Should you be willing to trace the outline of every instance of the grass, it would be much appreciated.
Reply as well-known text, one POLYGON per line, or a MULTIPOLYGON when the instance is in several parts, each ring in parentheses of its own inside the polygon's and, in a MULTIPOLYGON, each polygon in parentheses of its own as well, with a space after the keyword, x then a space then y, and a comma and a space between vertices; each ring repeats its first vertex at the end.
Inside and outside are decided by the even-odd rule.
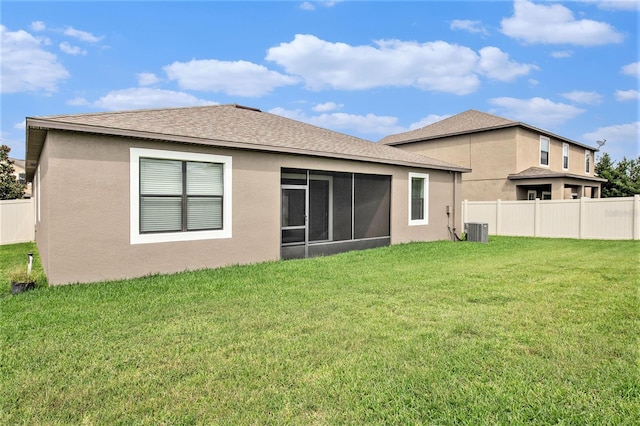
POLYGON ((640 244, 630 241, 590 241, 492 237, 489 244, 441 242, 409 244, 307 260, 268 263, 88 285, 43 288, 14 296, 0 297, 2 356, 0 371, 0 424, 492 424, 633 425, 640 419, 640 360, 638 352, 638 264, 640 244))

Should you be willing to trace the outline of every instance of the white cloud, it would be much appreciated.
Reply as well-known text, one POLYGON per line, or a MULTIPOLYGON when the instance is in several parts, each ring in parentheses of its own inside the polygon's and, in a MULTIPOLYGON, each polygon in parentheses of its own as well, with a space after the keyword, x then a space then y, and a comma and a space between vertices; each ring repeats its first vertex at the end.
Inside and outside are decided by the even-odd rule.
POLYGON ((352 46, 345 43, 333 43, 322 40, 312 35, 297 34, 293 41, 269 49, 266 59, 274 62, 283 67, 288 73, 299 76, 303 79, 307 88, 311 90, 320 90, 327 87, 342 90, 363 90, 379 87, 414 87, 419 89, 464 95, 474 92, 480 84, 479 75, 503 81, 510 81, 537 68, 535 65, 518 63, 510 60, 507 54, 494 47, 486 47, 477 54, 470 48, 441 41, 422 43, 393 40, 380 40, 371 45, 352 46))
POLYGON ((499 108, 498 114, 513 119, 535 126, 544 128, 561 124, 583 113, 585 110, 571 105, 560 103, 556 103, 550 100, 537 97, 529 99, 519 99, 506 97, 494 98, 488 101, 499 108))
POLYGON ((373 114, 360 115, 343 113, 334 113, 309 116, 300 110, 289 110, 279 107, 268 111, 271 113, 314 125, 346 133, 355 133, 366 134, 380 136, 401 132, 407 130, 397 125, 398 121, 397 117, 385 116, 380 116, 373 114))
POLYGON ((385 86, 408 87, 459 94, 467 94, 475 91, 480 83, 478 77, 474 72, 478 57, 470 48, 454 45, 441 41, 420 44, 415 42, 404 42, 396 40, 384 41, 377 41, 375 46, 353 46, 343 43, 333 43, 322 40, 312 35, 303 35, 297 34, 293 41, 269 49, 266 59, 274 62, 285 68, 288 73, 300 76, 304 79, 307 89, 318 90, 327 87, 344 90, 361 90, 385 86))
POLYGON ((515 0, 514 5, 514 15, 501 21, 502 32, 508 36, 530 44, 569 44, 585 46, 592 46, 623 42, 623 36, 613 27, 606 23, 586 19, 576 20, 571 10, 561 4, 537 4, 524 0, 515 0))
POLYGON ((46 26, 44 22, 42 21, 35 21, 31 23, 30 28, 32 31, 36 32, 40 32, 45 30, 46 28, 46 26))
POLYGON ((103 37, 97 37, 90 33, 84 31, 78 30, 72 27, 67 27, 63 32, 63 34, 86 42, 94 43, 100 41, 103 37))
POLYGON ((144 73, 139 73, 137 74, 138 80, 138 84, 141 86, 150 86, 158 83, 160 80, 154 73, 142 72, 144 73))
POLYGON ((628 124, 618 124, 599 128, 592 132, 587 133, 583 135, 584 140, 590 141, 594 141, 606 139, 606 145, 600 150, 609 153, 613 157, 621 159, 625 155, 628 159, 637 158, 640 154, 639 150, 640 138, 640 122, 636 121, 628 124))
POLYGON ((337 104, 333 102, 325 102, 327 103, 318 104, 313 107, 312 110, 316 112, 325 112, 332 111, 337 109, 341 109, 343 106, 343 104, 337 104))
POLYGON ((479 71, 490 78, 501 81, 512 81, 518 77, 529 74, 533 69, 538 69, 537 65, 527 64, 521 64, 510 60, 509 55, 503 52, 498 48, 489 46, 480 49, 480 60, 478 64, 479 71))
POLYGON ((640 78, 640 62, 634 62, 636 63, 631 63, 626 65, 622 67, 622 73, 633 77, 640 78))
POLYGON ((555 51, 551 53, 551 55, 553 58, 562 59, 571 57, 575 53, 572 51, 555 51))
POLYGON ((72 46, 68 43, 67 42, 63 42, 59 44, 59 46, 60 50, 65 53, 72 55, 86 55, 87 51, 77 46, 72 46))
POLYGON ((66 101, 66 104, 72 106, 86 106, 90 105, 89 101, 82 97, 75 97, 66 101))
POLYGON ((596 105, 601 103, 602 99, 602 95, 596 92, 578 91, 571 91, 573 92, 562 93, 561 95, 565 98, 577 103, 592 105, 596 105))
POLYGON ((317 3, 325 7, 332 7, 342 2, 344 0, 319 0, 317 3))
POLYGON ((264 66, 245 61, 222 61, 210 59, 211 60, 193 60, 189 62, 175 62, 163 68, 170 80, 176 80, 181 88, 186 89, 204 91, 221 92, 235 96, 257 97, 269 94, 275 87, 297 84, 297 79, 268 69, 264 66))
POLYGON ((461 30, 466 31, 472 33, 479 33, 485 35, 489 35, 489 33, 482 25, 481 21, 473 20, 453 20, 450 25, 450 30, 461 30))
POLYGON ((413 130, 421 128, 434 123, 445 119, 451 117, 451 115, 439 115, 431 114, 425 117, 418 121, 410 124, 408 130, 413 130))
POLYGON ((0 25, 0 54, 2 58, 0 71, 1 87, 2 93, 14 93, 32 91, 44 91, 50 93, 56 91, 59 83, 69 77, 69 73, 58 61, 55 55, 43 49, 40 41, 27 32, 23 30, 13 32, 8 30, 5 26, 0 25))
POLYGON ((179 107, 183 107, 203 105, 214 105, 218 103, 197 98, 187 93, 149 88, 131 88, 129 89, 115 90, 102 97, 93 104, 95 106, 109 110, 120 110, 150 108, 179 107))
POLYGON ((596 3, 600 9, 609 10, 614 10, 631 11, 640 9, 640 2, 637 0, 582 0, 591 3, 596 3))
POLYGON ((617 90, 615 93, 615 97, 617 101, 623 101, 640 100, 640 91, 632 89, 628 90, 617 90))
POLYGON ((315 6, 311 3, 307 1, 304 2, 300 4, 300 9, 305 10, 311 11, 315 10, 315 6))
POLYGON ((22 130, 26 129, 26 120, 22 120, 22 121, 15 124, 14 124, 13 128, 15 129, 22 130))

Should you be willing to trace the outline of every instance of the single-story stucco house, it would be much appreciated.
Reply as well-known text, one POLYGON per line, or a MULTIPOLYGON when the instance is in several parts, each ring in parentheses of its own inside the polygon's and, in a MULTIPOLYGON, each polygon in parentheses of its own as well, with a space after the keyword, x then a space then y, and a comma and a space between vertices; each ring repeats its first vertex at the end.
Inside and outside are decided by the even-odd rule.
POLYGON ((35 117, 26 119, 26 175, 33 184, 36 214, 36 241, 50 284, 99 281, 281 259, 299 258, 406 242, 448 239, 459 215, 461 173, 470 171, 466 168, 239 105, 225 105, 35 117))

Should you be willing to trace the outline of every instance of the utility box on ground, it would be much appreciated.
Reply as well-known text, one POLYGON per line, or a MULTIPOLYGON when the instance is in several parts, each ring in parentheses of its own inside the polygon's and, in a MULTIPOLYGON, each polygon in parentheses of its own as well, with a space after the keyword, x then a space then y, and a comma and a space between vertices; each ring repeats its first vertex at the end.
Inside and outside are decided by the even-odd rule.
POLYGON ((486 243, 488 243, 488 223, 465 223, 464 226, 467 241, 486 243))

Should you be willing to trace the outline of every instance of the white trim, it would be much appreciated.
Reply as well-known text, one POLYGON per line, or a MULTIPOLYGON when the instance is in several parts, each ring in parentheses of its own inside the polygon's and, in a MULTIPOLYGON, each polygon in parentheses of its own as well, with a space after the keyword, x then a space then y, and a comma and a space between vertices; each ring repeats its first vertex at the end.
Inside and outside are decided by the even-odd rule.
POLYGON ((131 147, 130 152, 130 244, 160 243, 164 242, 232 238, 232 157, 226 156, 185 152, 136 148, 131 147), (223 228, 219 230, 146 234, 141 234, 139 228, 139 217, 140 213, 139 196, 139 161, 141 157, 173 160, 206 162, 223 164, 224 195, 223 208, 223 228))
POLYGON ((409 172, 408 187, 408 222, 409 226, 428 225, 429 199, 429 174, 417 173, 409 172), (424 208, 423 215, 424 219, 416 220, 412 220, 411 216, 412 210, 412 182, 413 178, 424 179, 424 208))

